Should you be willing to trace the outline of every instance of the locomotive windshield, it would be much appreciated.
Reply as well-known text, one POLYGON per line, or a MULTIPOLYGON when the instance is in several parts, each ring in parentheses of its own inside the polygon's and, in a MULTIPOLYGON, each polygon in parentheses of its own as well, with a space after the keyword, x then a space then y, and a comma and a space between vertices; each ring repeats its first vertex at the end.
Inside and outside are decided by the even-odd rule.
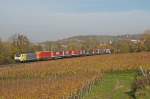
POLYGON ((19 57, 20 57, 20 54, 18 53, 14 56, 19 57))

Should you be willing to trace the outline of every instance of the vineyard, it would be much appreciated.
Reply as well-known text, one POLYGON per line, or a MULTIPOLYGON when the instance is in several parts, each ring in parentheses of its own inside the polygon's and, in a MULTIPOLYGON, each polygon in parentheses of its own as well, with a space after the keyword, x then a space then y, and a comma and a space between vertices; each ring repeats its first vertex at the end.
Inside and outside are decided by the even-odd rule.
POLYGON ((73 58, 61 60, 53 60, 45 62, 34 62, 30 64, 20 64, 12 67, 8 67, 0 68, 0 99, 81 99, 85 94, 90 92, 93 86, 97 83, 101 82, 105 73, 115 71, 136 70, 141 66, 145 69, 150 68, 150 53, 142 52, 143 53, 123 54, 104 55, 98 56, 92 56, 76 58, 73 58))

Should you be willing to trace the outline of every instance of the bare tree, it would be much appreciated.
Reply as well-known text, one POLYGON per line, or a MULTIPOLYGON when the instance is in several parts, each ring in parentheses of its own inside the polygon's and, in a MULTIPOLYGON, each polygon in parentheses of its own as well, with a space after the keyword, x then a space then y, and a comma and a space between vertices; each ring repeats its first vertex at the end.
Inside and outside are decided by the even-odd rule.
POLYGON ((26 52, 30 50, 30 44, 31 44, 27 36, 26 36, 22 34, 16 34, 11 37, 12 39, 11 38, 11 43, 13 46, 14 48, 15 46, 16 51, 21 52, 26 52))

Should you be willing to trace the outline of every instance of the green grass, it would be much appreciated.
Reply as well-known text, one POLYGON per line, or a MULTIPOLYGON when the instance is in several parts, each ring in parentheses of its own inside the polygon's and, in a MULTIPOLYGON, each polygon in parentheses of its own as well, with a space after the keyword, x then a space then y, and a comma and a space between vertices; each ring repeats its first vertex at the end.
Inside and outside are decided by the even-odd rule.
POLYGON ((137 95, 138 93, 137 98, 138 99, 150 99, 150 87, 148 88, 146 88, 142 90, 138 91, 137 95))
POLYGON ((134 80, 134 78, 135 72, 131 71, 133 72, 130 71, 128 72, 119 72, 109 73, 106 75, 105 76, 102 81, 93 87, 92 91, 88 94, 87 94, 82 98, 85 99, 130 99, 132 98, 125 93, 128 92, 129 92, 131 87, 131 85, 134 80))

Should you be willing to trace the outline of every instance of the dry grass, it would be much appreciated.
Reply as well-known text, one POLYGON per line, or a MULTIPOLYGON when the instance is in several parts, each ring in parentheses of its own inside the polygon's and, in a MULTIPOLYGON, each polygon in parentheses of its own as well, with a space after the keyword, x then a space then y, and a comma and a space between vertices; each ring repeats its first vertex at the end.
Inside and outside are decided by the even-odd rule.
POLYGON ((7 99, 63 99, 75 97, 76 95, 87 92, 90 88, 89 86, 100 80, 102 77, 103 73, 111 71, 126 70, 131 70, 139 68, 139 66, 143 66, 145 68, 150 68, 150 53, 134 53, 132 54, 127 54, 107 55, 97 56, 85 57, 68 59, 52 61, 32 63, 33 64, 23 64, 12 67, 0 68, 0 99, 2 98, 7 99))

